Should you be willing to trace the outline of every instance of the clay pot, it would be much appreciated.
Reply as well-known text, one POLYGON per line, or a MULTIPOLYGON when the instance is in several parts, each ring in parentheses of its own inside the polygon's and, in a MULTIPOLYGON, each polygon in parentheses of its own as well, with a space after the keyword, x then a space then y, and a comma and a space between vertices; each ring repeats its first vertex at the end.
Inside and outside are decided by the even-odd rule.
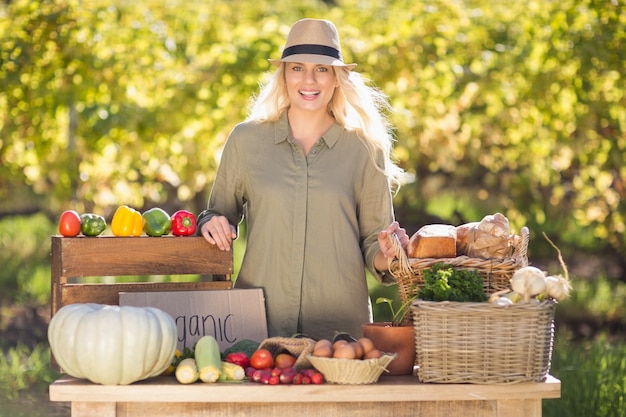
POLYGON ((392 353, 396 353, 397 357, 389 364, 387 368, 388 372, 383 375, 412 375, 414 372, 414 368, 416 356, 415 333, 415 329, 413 325, 392 326, 391 322, 376 322, 362 325, 363 336, 371 339, 375 347, 383 352, 392 353))

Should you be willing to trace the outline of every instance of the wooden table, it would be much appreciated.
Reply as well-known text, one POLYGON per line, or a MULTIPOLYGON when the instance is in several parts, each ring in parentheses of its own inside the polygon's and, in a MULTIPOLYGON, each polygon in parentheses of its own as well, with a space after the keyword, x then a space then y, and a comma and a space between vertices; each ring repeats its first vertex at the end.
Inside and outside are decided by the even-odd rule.
POLYGON ((68 377, 56 381, 49 387, 50 401, 71 402, 71 417, 193 417, 216 416, 230 417, 239 416, 284 416, 331 417, 336 416, 383 417, 421 416, 436 417, 476 417, 480 416, 507 417, 539 417, 542 413, 542 399, 560 398, 561 382, 550 375, 544 383, 522 383, 507 385, 447 384, 420 384, 415 376, 382 376, 378 383, 366 385, 284 385, 270 386, 248 382, 233 384, 222 383, 181 385, 172 377, 159 377, 125 386, 104 386, 68 377))
MULTIPOLYGON (((104 386, 69 377, 56 381, 49 387, 50 401, 71 402, 71 417, 199 417, 272 416, 341 417, 355 415, 362 417, 400 417, 404 416, 459 417, 495 416, 500 417, 540 417, 542 399, 560 398, 561 383, 551 376, 543 383, 524 383, 508 385, 442 384, 420 384, 415 376, 382 376, 378 383, 367 385, 289 385, 267 386, 255 383, 228 384, 224 383, 181 385, 172 377, 160 377, 124 386, 104 386)), ((133 291, 205 290, 231 288, 230 275, 233 271, 232 252, 220 251, 200 237, 131 237, 65 238, 53 236, 51 242, 52 255, 51 264, 52 315, 63 305, 79 302, 118 303, 119 293, 133 291), (68 279, 92 276, 144 275, 145 274, 213 274, 213 282, 139 283, 92 284, 68 281, 68 279)))

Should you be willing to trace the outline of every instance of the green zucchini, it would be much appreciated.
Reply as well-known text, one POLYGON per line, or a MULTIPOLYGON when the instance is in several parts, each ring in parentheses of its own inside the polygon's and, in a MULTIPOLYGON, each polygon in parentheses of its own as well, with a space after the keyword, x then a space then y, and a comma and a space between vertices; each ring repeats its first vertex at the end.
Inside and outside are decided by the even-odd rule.
POLYGON ((221 357, 219 347, 215 338, 209 335, 205 335, 199 339, 195 346, 195 359, 199 373, 199 377, 201 381, 209 383, 217 382, 221 373, 221 357))

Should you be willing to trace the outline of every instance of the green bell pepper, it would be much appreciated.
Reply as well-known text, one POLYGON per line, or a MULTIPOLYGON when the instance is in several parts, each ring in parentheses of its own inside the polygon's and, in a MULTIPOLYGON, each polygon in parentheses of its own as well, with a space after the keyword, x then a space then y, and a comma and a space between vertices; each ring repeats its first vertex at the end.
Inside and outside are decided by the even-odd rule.
POLYGON ((91 213, 85 213, 80 216, 81 224, 81 232, 86 236, 97 236, 104 232, 107 226, 105 218, 99 215, 91 213))
POLYGON ((143 224, 144 232, 149 236, 157 237, 166 235, 170 232, 171 224, 171 220, 169 214, 160 208, 153 208, 144 212, 142 216, 143 218, 143 224))

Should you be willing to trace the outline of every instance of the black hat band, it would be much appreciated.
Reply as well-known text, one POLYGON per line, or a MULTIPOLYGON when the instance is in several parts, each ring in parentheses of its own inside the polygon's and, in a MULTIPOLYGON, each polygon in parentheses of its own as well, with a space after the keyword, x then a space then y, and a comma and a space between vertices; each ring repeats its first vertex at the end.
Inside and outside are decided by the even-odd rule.
POLYGON ((310 54, 327 56, 343 61, 340 51, 334 48, 322 45, 310 44, 305 44, 301 45, 295 45, 284 49, 281 60, 289 56, 299 54, 310 54))

